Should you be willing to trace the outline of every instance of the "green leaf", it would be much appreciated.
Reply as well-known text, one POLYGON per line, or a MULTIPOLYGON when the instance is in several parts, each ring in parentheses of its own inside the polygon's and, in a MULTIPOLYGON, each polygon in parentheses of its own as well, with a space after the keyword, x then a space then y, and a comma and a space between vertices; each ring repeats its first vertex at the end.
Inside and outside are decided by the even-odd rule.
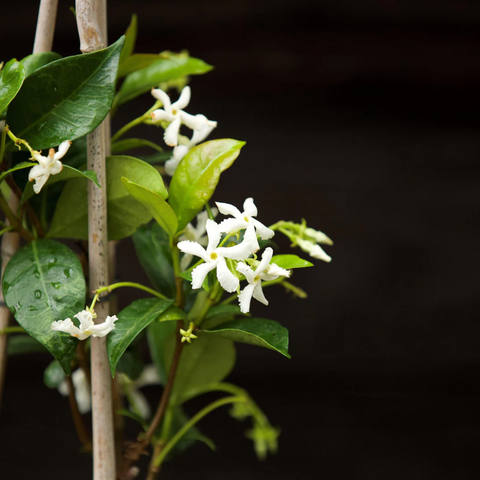
POLYGON ((160 83, 188 75, 198 74, 202 74, 210 71, 213 67, 199 59, 190 57, 184 54, 172 54, 170 53, 167 58, 155 61, 149 66, 141 70, 129 74, 125 79, 117 95, 115 103, 120 105, 138 96, 151 90, 151 88, 157 87, 160 83))
POLYGON ((177 320, 187 320, 188 318, 187 314, 181 309, 177 307, 173 306, 169 308, 158 317, 157 321, 160 322, 170 321, 177 320))
POLYGON ((5 172, 3 172, 0 176, 0 183, 10 174, 17 170, 19 170, 27 168, 31 168, 37 165, 37 163, 35 162, 21 162, 5 172))
POLYGON ((120 372, 128 376, 133 381, 137 380, 140 376, 145 366, 141 356, 140 348, 136 345, 131 346, 123 354, 117 364, 116 370, 118 374, 120 372))
POLYGON ((148 424, 141 416, 134 413, 128 410, 124 409, 121 409, 114 412, 118 415, 124 416, 132 419, 140 424, 145 431, 147 430, 149 425, 148 424))
POLYGON ((241 312, 238 305, 220 305, 212 307, 209 311, 202 326, 207 330, 212 329, 225 322, 230 321, 234 319, 235 315, 240 315, 244 316, 241 312))
POLYGON ((168 234, 156 223, 140 227, 132 236, 137 256, 141 265, 155 289, 170 298, 175 298, 176 293, 176 289, 173 266, 168 234))
POLYGON ((110 365, 112 377, 115 375, 116 366, 119 360, 127 348, 142 330, 157 318, 168 308, 173 304, 173 300, 167 300, 156 298, 146 298, 135 301, 118 313, 118 320, 115 324, 115 328, 107 337, 106 346, 107 344, 107 353, 110 365))
MULTIPOLYGON (((47 181, 46 186, 50 186, 54 184, 62 181, 66 181, 72 178, 83 178, 91 181, 97 185, 100 189, 100 186, 97 180, 97 176, 95 172, 90 170, 80 171, 75 168, 68 165, 64 164, 63 169, 59 174, 55 175, 51 175, 47 181)), ((29 182, 26 186, 21 199, 21 203, 22 203, 28 200, 35 194, 33 188, 33 182, 29 182)))
POLYGON ((71 361, 74 356, 78 340, 67 334, 51 330, 51 324, 55 321, 73 317, 77 313, 85 308, 86 285, 81 264, 74 252, 64 245, 50 240, 35 240, 18 250, 6 266, 3 279, 3 290, 5 301, 19 323, 27 333, 39 341, 58 360, 66 374, 70 373, 71 361))
POLYGON ((153 165, 154 164, 164 163, 172 157, 172 152, 170 151, 163 151, 165 152, 160 152, 150 155, 140 155, 137 157, 148 163, 153 165))
POLYGON ((223 324, 219 327, 212 330, 205 330, 204 333, 208 333, 209 335, 226 339, 237 342, 259 346, 274 350, 289 358, 288 349, 288 330, 275 321, 259 318, 245 318, 223 324))
POLYGON ((57 387, 63 382, 65 378, 65 374, 61 366, 58 361, 55 360, 49 364, 45 370, 43 377, 44 383, 47 387, 52 389, 57 387))
MULTIPOLYGON (((213 383, 220 382, 230 373, 235 363, 236 355, 234 346, 232 342, 213 335, 198 335, 197 339, 193 340, 192 344, 185 346, 181 356, 172 392, 172 398, 173 402, 180 401, 182 397, 187 396, 189 392, 213 383)), ((175 338, 172 336, 166 344, 165 349, 165 357, 168 372, 170 366, 175 344, 175 338)))
POLYGON ((302 268, 314 266, 311 262, 310 262, 301 258, 296 255, 290 254, 284 254, 280 255, 274 255, 270 263, 273 263, 284 269, 302 268))
POLYGON ((33 149, 39 150, 56 146, 66 140, 74 140, 90 132, 99 125, 109 112, 115 93, 115 85, 120 52, 125 39, 121 37, 117 42, 105 49, 91 53, 72 56, 55 61, 35 71, 26 79, 23 87, 8 109, 7 122, 16 136, 29 142, 33 149))
POLYGON ((22 334, 23 335, 14 335, 9 338, 7 349, 7 355, 10 356, 21 354, 32 353, 46 353, 47 351, 42 344, 31 336, 22 334))
POLYGON ((179 165, 172 179, 170 187, 170 204, 177 215, 179 223, 178 227, 181 231, 202 209, 213 194, 218 183, 221 173, 230 167, 239 154, 245 142, 231 139, 222 139, 206 142, 190 150, 179 165))
POLYGON ((137 18, 137 14, 132 14, 131 21, 125 33, 125 42, 122 50, 120 55, 119 64, 120 66, 133 54, 135 46, 137 35, 138 25, 137 18))
POLYGON ((147 338, 149 346, 149 351, 156 368, 161 384, 165 386, 167 381, 168 373, 165 357, 165 347, 169 339, 173 334, 177 327, 175 322, 152 322, 147 328, 147 338))
POLYGON ((175 235, 178 225, 178 220, 173 210, 167 202, 159 195, 131 181, 124 177, 122 177, 122 181, 125 187, 128 191, 136 200, 145 205, 158 224, 172 237, 175 235))
MULTIPOLYGON (((133 234, 139 226, 151 220, 152 216, 149 210, 132 197, 121 181, 121 177, 124 176, 163 197, 168 195, 161 176, 154 167, 136 158, 127 156, 115 156, 107 158, 107 170, 108 230, 109 240, 118 240, 133 234)), ((50 230, 46 235, 50 238, 65 238, 88 239, 88 224, 87 185, 83 179, 72 179, 67 182, 57 203, 50 230)))
POLYGON ((152 148, 158 152, 163 152, 163 149, 159 146, 152 142, 147 140, 136 138, 131 138, 127 139, 119 140, 111 145, 111 150, 112 154, 116 154, 133 149, 141 148, 146 147, 152 148))
POLYGON ((14 59, 12 59, 4 65, 3 69, 0 72, 0 114, 4 111, 17 94, 21 88, 26 76, 24 67, 21 63, 14 59))
POLYGON ((24 66, 25 72, 26 78, 35 71, 44 66, 63 57, 59 54, 54 52, 42 52, 40 53, 36 53, 29 55, 21 60, 22 65, 24 66))
POLYGON ((157 61, 165 58, 165 54, 133 54, 120 64, 119 68, 118 77, 121 78, 134 72, 144 69, 148 67, 153 63, 157 61))

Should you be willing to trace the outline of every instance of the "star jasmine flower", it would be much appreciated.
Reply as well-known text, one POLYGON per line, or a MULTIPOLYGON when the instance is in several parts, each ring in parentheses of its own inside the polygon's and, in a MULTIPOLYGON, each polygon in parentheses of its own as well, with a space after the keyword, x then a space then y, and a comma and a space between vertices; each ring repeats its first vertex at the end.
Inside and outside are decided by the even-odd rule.
POLYGON ((306 228, 304 232, 305 236, 310 237, 313 241, 317 243, 321 243, 329 245, 333 245, 333 242, 327 235, 320 231, 316 230, 312 228, 306 228))
POLYGON ((291 273, 275 264, 270 264, 273 253, 273 248, 267 247, 262 255, 262 259, 261 261, 255 270, 243 262, 238 263, 236 270, 244 275, 249 285, 242 290, 238 296, 241 313, 248 313, 250 309, 251 298, 253 297, 262 303, 268 305, 268 301, 264 295, 261 284, 262 280, 267 281, 274 280, 280 276, 289 277, 291 273))
POLYGON ((221 286, 228 292, 234 292, 237 288, 239 284, 239 280, 229 269, 225 259, 244 260, 255 251, 254 241, 256 241, 254 230, 246 231, 243 241, 239 244, 231 247, 218 247, 221 237, 219 225, 209 218, 206 222, 206 230, 208 237, 208 243, 206 251, 198 242, 186 241, 179 242, 177 246, 182 252, 200 257, 205 263, 198 266, 192 271, 192 288, 197 289, 201 287, 208 273, 216 268, 216 272, 217 278, 221 286))
POLYGON ((322 260, 329 263, 332 259, 319 245, 309 240, 302 239, 298 237, 295 241, 298 246, 312 257, 318 259, 322 260))
MULTIPOLYGON (((196 227, 193 226, 192 223, 187 224, 183 234, 180 238, 180 241, 187 240, 199 243, 203 247, 207 246, 208 242, 208 238, 206 234, 206 222, 209 217, 208 213, 205 209, 197 215, 196 220, 196 227)), ((192 259, 192 255, 188 254, 184 254, 181 260, 180 265, 182 271, 187 269, 192 259)), ((216 208, 212 208, 211 210, 213 217, 217 217, 218 211, 216 208)))
POLYGON ((84 310, 76 314, 75 317, 80 321, 80 327, 75 326, 71 319, 61 320, 52 323, 51 328, 53 330, 68 333, 80 340, 84 340, 90 336, 97 337, 104 337, 114 329, 115 329, 115 323, 113 323, 119 319, 115 316, 106 316, 105 322, 95 325, 94 320, 94 314, 89 310, 84 310))
POLYGON ((244 212, 240 212, 235 206, 225 203, 215 202, 221 214, 234 216, 234 218, 223 220, 219 225, 221 232, 230 233, 251 227, 252 227, 256 230, 255 241, 256 249, 260 249, 256 236, 257 235, 264 240, 270 239, 274 236, 275 232, 264 225, 253 217, 257 217, 258 212, 257 208, 252 197, 246 199, 243 205, 244 212))
POLYGON ((205 139, 217 125, 217 122, 208 120, 204 115, 196 115, 192 119, 188 118, 185 124, 194 130, 191 140, 185 145, 177 145, 173 150, 173 157, 166 161, 165 166, 165 171, 169 176, 173 176, 179 164, 186 154, 195 146, 199 143, 203 142, 205 139))
MULTIPOLYGON (((71 374, 73 386, 74 384, 75 396, 80 414, 86 413, 91 410, 91 395, 90 386, 87 378, 83 369, 79 368, 71 374)), ((65 397, 69 395, 68 386, 66 381, 64 380, 57 388, 60 394, 65 397)))
POLYGON ((63 168, 63 164, 59 160, 64 157, 70 147, 71 143, 70 141, 65 141, 60 144, 56 153, 52 147, 49 151, 48 156, 42 156, 40 152, 34 152, 32 159, 36 160, 39 164, 32 168, 29 173, 29 181, 35 181, 33 188, 35 193, 38 194, 48 179, 50 175, 55 175, 61 172, 63 168))

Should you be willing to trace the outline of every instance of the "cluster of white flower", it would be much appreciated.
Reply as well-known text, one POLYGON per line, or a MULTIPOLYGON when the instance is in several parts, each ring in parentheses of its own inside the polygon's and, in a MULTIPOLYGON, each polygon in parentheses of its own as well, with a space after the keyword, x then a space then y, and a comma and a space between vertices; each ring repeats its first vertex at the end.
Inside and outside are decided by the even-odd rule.
POLYGON ((173 152, 173 157, 165 162, 165 169, 167 174, 172 176, 181 161, 191 148, 204 141, 211 132, 217 125, 217 121, 211 121, 201 114, 193 115, 189 114, 183 110, 189 104, 191 95, 191 90, 189 86, 184 87, 178 100, 172 104, 167 93, 160 89, 152 89, 152 95, 157 99, 161 101, 163 105, 163 109, 158 109, 152 112, 151 116, 154 122, 163 121, 170 122, 164 133, 164 140, 167 145, 174 147, 173 152), (193 136, 184 144, 180 144, 179 131, 182 124, 193 130, 193 136))
MULTIPOLYGON (((248 258, 260 248, 257 236, 264 240, 270 239, 275 235, 273 231, 254 218, 259 214, 252 198, 248 198, 244 203, 244 212, 240 212, 237 208, 232 205, 224 203, 217 203, 218 210, 225 215, 230 215, 234 218, 227 219, 218 224, 210 219, 206 219, 205 228, 208 238, 208 242, 206 250, 198 241, 185 240, 178 243, 178 248, 186 254, 200 257, 204 262, 192 270, 192 288, 197 289, 201 287, 208 273, 215 269, 218 281, 222 288, 231 293, 238 290, 240 281, 238 276, 232 272, 227 263, 227 259, 234 261, 235 269, 238 273, 244 276, 248 284, 243 290, 239 291, 238 297, 241 311, 245 314, 249 312, 252 297, 268 306, 268 302, 263 293, 261 284, 262 280, 274 280, 280 276, 289 277, 289 271, 270 263, 274 251, 270 248, 266 248, 259 263, 248 258), (242 231, 244 232, 242 242, 232 246, 219 246, 223 232, 226 234, 222 244, 230 237, 242 231), (247 259, 253 265, 258 264, 254 270, 246 263, 247 259)), ((200 226, 197 219, 197 230, 200 226)))
POLYGON ((75 326, 75 325, 70 318, 53 322, 51 326, 52 330, 68 333, 72 336, 77 338, 80 340, 84 340, 90 336, 97 337, 104 337, 114 329, 115 329, 115 322, 119 319, 115 316, 107 316, 104 322, 95 325, 94 320, 97 316, 92 311, 88 309, 78 313, 74 317, 78 319, 80 323, 79 327, 75 326))
POLYGON ((32 159, 37 161, 38 165, 34 166, 29 173, 29 181, 35 181, 33 188, 35 193, 38 194, 47 181, 50 175, 55 175, 61 172, 63 168, 63 164, 59 160, 64 157, 70 147, 71 143, 70 141, 65 141, 60 144, 57 152, 52 148, 50 148, 48 156, 41 155, 41 152, 33 151, 32 159))

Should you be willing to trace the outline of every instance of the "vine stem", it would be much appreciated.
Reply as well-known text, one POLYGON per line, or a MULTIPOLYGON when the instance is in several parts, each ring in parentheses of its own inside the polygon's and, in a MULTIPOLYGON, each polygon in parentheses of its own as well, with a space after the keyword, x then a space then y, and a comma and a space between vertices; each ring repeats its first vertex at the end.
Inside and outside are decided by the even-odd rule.
POLYGON ((140 284, 132 282, 119 282, 103 287, 99 288, 94 291, 95 295, 90 308, 93 309, 98 299, 100 294, 106 292, 110 292, 118 288, 123 287, 127 287, 136 288, 146 292, 161 299, 169 300, 167 297, 156 291, 150 288, 140 284))
MULTIPOLYGON (((33 53, 38 53, 52 50, 54 31, 55 31, 56 13, 58 0, 41 0, 40 4, 33 49, 33 53)), ((18 249, 20 241, 20 236, 18 232, 10 231, 3 234, 0 256, 1 256, 1 276, 3 277, 4 270, 8 262, 18 249)), ((0 335, 0 408, 2 398, 4 381, 6 370, 7 335, 0 335)), ((5 329, 8 325, 10 317, 10 312, 4 303, 3 294, 0 287, 0 330, 5 329)), ((11 211, 16 212, 19 206, 19 201, 17 197, 11 193, 8 200, 8 207, 11 211)), ((4 160, 0 157, 0 162, 4 160)))
POLYGON ((163 104, 158 100, 148 111, 139 117, 133 120, 121 128, 113 135, 111 139, 112 143, 118 140, 127 132, 131 129, 140 124, 146 121, 151 120, 151 113, 158 108, 163 104))
MULTIPOLYGON (((106 338, 91 338, 92 417, 93 437, 93 480, 113 480, 115 476, 115 450, 111 383, 110 372, 106 349, 106 338)), ((96 173, 101 189, 92 183, 88 188, 88 213, 89 277, 90 287, 102 287, 108 284, 108 250, 106 184, 105 128, 101 125, 87 136, 87 160, 88 168, 96 173)), ((106 21, 98 12, 106 12, 105 0, 76 0, 76 15, 80 40, 80 49, 84 54, 105 48, 106 42, 98 23, 106 21)), ((96 324, 104 321, 109 312, 108 302, 102 302, 96 309, 96 324)))
MULTIPOLYGON (((155 459, 153 463, 156 469, 155 474, 158 474, 162 463, 168 454, 187 432, 191 428, 209 413, 218 408, 228 404, 247 401, 244 397, 236 396, 230 396, 215 401, 205 407, 190 419, 171 439, 165 446, 160 453, 155 459)), ((152 480, 156 477, 151 477, 152 480)))

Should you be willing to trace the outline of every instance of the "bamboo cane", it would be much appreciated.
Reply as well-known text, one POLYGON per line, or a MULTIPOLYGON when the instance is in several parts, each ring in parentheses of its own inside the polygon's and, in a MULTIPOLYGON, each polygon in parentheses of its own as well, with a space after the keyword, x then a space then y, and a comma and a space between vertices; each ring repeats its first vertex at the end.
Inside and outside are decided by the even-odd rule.
MULTIPOLYGON (((39 53, 52 50, 53 41, 55 26, 58 0, 41 0, 40 4, 33 49, 33 53, 39 53)), ((3 235, 1 249, 0 253, 1 257, 1 273, 2 279, 4 270, 9 260, 15 253, 19 246, 20 240, 19 234, 15 232, 8 232, 3 235)), ((6 357, 8 335, 0 335, 0 408, 1 404, 6 369, 7 355, 6 357)), ((3 293, 0 287, 0 330, 5 329, 8 325, 10 317, 10 313, 4 302, 3 293)), ((8 201, 8 205, 13 212, 16 212, 19 206, 19 200, 15 194, 11 191, 8 201)))
MULTIPOLYGON (((93 476, 94 480, 115 480, 115 458, 110 370, 106 350, 106 338, 92 338, 91 343, 92 412, 93 440, 93 476)), ((89 234, 89 273, 90 291, 108 284, 108 248, 107 225, 106 180, 105 151, 105 140, 104 127, 100 126, 87 136, 87 161, 89 169, 96 172, 98 181, 102 187, 100 189, 93 184, 88 187, 89 234)), ((95 51, 105 47, 106 43, 102 36, 98 21, 97 12, 106 10, 105 5, 100 5, 107 0, 76 0, 77 21, 80 40, 80 48, 83 53, 95 51)), ((103 322, 108 312, 108 302, 96 304, 97 322, 103 322)))

